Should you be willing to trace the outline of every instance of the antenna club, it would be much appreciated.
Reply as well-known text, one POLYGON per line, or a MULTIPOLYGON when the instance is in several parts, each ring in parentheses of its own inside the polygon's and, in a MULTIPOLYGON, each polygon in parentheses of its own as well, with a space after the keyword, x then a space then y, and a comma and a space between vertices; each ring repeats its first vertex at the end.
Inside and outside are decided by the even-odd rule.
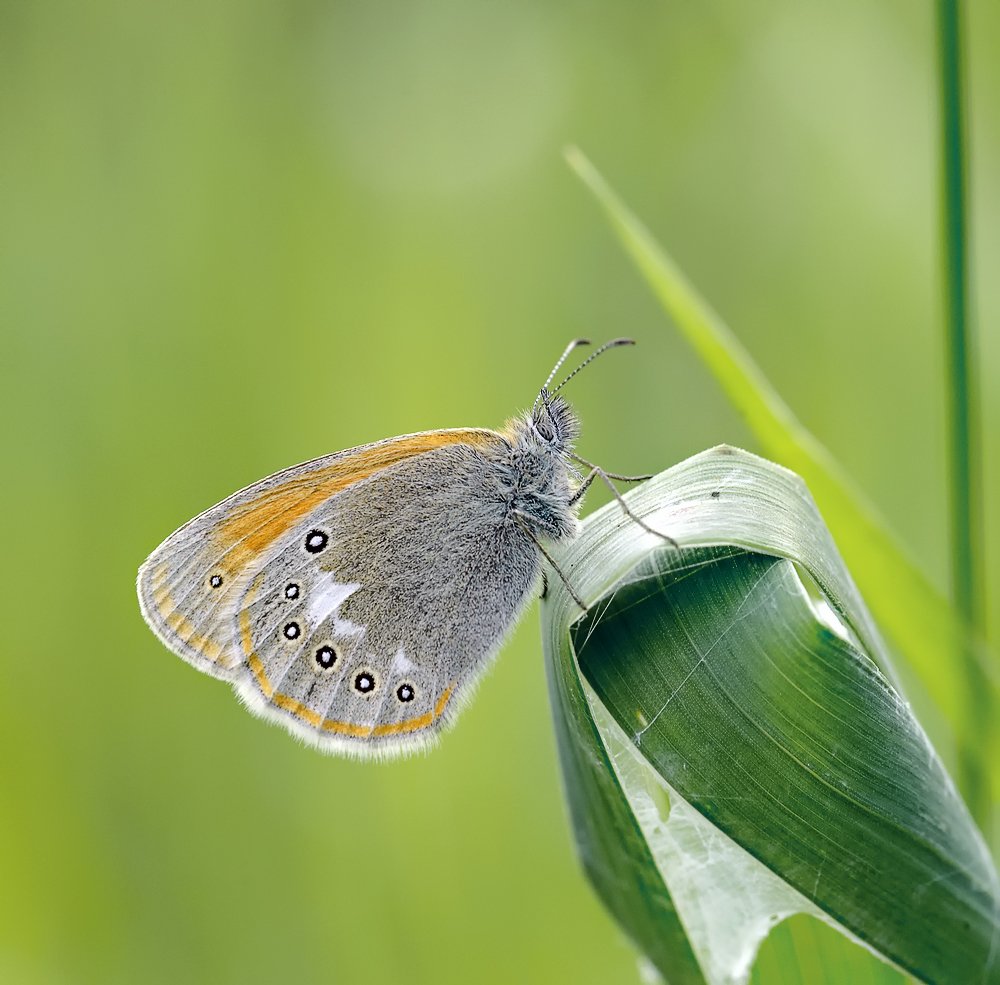
MULTIPOLYGON (((593 352, 574 370, 554 388, 550 391, 553 395, 558 391, 584 368, 605 352, 612 348, 624 345, 636 345, 635 340, 623 337, 608 341, 599 347, 593 352)), ((543 392, 548 391, 548 386, 555 374, 554 370, 543 388, 543 392)), ((572 344, 564 354, 563 359, 576 347, 572 344)), ((562 359, 556 368, 562 364, 562 359)))

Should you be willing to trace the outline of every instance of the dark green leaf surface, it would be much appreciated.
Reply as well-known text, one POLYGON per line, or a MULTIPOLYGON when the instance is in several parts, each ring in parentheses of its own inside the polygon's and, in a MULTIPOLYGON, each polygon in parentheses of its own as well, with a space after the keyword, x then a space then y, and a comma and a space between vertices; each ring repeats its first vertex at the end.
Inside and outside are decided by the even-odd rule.
MULTIPOLYGON (((665 472, 628 496, 632 510, 683 543, 679 553, 626 519, 616 503, 593 515, 578 542, 556 559, 590 609, 583 619, 556 578, 545 611, 546 642, 567 792, 584 861, 601 897, 670 982, 690 953, 676 946, 678 922, 707 982, 745 981, 760 943, 775 923, 797 912, 819 917, 922 980, 938 982, 999 982, 996 880, 985 847, 925 735, 891 682, 892 671, 880 639, 805 489, 791 473, 746 453, 717 448, 665 472), (662 938, 649 930, 661 900, 670 900, 662 938), (643 849, 636 853, 627 811, 642 833, 643 849), (615 810, 613 779, 620 787, 623 803, 615 810)), ((872 981, 897 975, 887 968, 872 970, 872 981)))

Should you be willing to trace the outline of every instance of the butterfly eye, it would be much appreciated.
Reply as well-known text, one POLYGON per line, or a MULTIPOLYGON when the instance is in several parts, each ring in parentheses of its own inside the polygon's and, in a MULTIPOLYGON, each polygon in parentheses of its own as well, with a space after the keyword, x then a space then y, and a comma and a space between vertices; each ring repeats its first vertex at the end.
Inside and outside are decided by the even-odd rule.
POLYGON ((328 644, 324 644, 317 649, 315 653, 315 661, 318 667, 322 670, 329 670, 333 668, 338 659, 338 654, 335 648, 328 644))
POLYGON ((411 701, 415 698, 415 691, 412 685, 408 683, 403 683, 396 689, 396 695, 399 701, 403 703, 407 703, 411 701))
POLYGON ((360 693, 366 695, 373 693, 377 687, 377 680, 374 674, 367 670, 363 670, 356 675, 354 679, 354 689, 360 693))
POLYGON ((296 622, 290 622, 284 626, 283 633, 286 639, 293 640, 299 637, 301 632, 300 625, 296 622))
POLYGON ((536 423, 536 428, 537 432, 542 439, 547 442, 552 442, 554 435, 552 429, 544 420, 539 419, 536 423))

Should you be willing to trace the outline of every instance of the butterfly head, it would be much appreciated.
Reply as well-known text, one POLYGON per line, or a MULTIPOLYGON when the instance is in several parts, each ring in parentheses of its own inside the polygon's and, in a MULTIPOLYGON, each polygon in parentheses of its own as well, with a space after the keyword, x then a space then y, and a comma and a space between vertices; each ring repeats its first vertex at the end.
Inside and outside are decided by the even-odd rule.
POLYGON ((527 421, 532 435, 540 445, 557 452, 563 452, 570 448, 581 432, 579 419, 566 400, 558 395, 551 395, 543 389, 527 421))
POLYGON ((527 421, 529 434, 543 447, 561 453, 567 452, 580 433, 579 418, 558 391, 594 360, 609 349, 623 345, 633 345, 634 340, 619 337, 600 346, 558 384, 550 389, 551 383, 569 355, 578 347, 591 344, 588 339, 575 339, 567 347, 548 376, 536 399, 527 421))

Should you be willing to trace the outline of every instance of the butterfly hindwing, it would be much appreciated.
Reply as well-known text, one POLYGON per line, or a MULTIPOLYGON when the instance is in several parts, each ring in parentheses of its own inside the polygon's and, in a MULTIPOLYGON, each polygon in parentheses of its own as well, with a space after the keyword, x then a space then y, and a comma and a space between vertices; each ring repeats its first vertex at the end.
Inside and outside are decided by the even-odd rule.
POLYGON ((324 748, 363 754, 383 754, 424 742, 450 720, 493 655, 530 592, 538 571, 537 548, 519 525, 504 512, 489 459, 482 449, 457 442, 400 462, 344 490, 304 517, 248 586, 237 618, 240 647, 248 671, 239 688, 250 706, 324 748))

